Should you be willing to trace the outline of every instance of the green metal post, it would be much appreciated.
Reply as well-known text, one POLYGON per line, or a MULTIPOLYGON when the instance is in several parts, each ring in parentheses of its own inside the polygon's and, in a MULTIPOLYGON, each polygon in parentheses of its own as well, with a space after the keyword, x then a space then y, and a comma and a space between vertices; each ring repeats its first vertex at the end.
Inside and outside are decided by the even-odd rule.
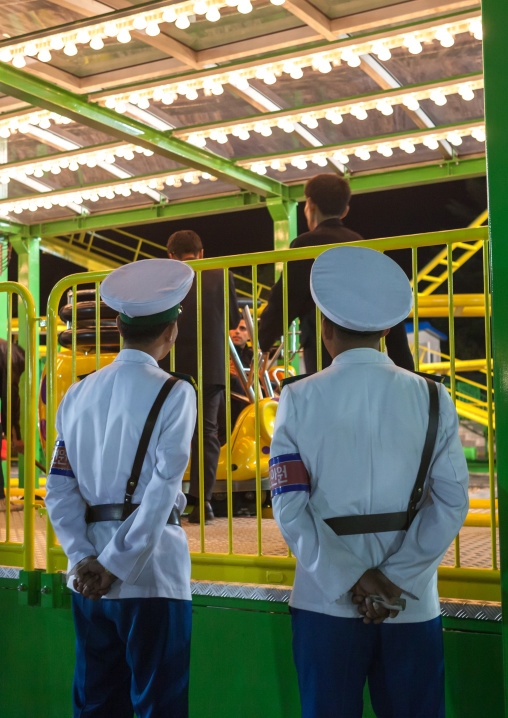
MULTIPOLYGON (((34 300, 37 316, 40 316, 40 263, 39 238, 24 240, 15 234, 11 239, 12 245, 18 256, 18 281, 29 290, 34 300)), ((20 302, 18 302, 18 315, 19 329, 18 340, 21 347, 26 350, 26 315, 20 302)), ((26 433, 24 410, 25 374, 20 383, 20 394, 21 410, 20 423, 23 439, 26 433)), ((20 487, 24 487, 24 456, 18 456, 19 482, 20 487)), ((39 331, 36 335, 36 387, 39 382, 39 331)), ((36 468, 36 485, 38 485, 39 472, 36 468)), ((36 417, 31 417, 31 420, 36 421, 36 417)))
MULTIPOLYGON (((506 52, 506 29, 508 25, 508 3, 504 0, 483 0, 482 9, 484 32, 484 46, 485 98, 487 145, 487 170, 491 251, 492 299, 492 323, 496 420, 498 495, 502 611, 503 617, 503 661, 504 685, 508 687, 508 443, 503 434, 508 422, 508 331, 506 321, 506 314, 508 307, 508 248, 505 240, 508 235, 508 208, 506 202, 506 184, 508 177, 508 144, 506 140, 506 116, 505 99, 508 95, 508 56, 506 52)), ((508 714, 508 690, 505 689, 505 714, 508 714)))

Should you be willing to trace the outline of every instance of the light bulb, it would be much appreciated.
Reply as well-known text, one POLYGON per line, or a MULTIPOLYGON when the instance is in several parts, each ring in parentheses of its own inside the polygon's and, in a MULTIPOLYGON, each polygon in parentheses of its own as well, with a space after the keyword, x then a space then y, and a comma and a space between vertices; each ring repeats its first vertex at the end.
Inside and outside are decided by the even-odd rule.
POLYGON ((446 48, 453 46, 455 41, 454 37, 447 28, 440 28, 436 31, 435 36, 442 46, 446 48))
POLYGON ((330 110, 325 114, 326 119, 336 125, 341 124, 343 121, 342 113, 336 110, 330 110))
POLYGON ((39 167, 34 170, 34 177, 39 178, 43 177, 44 175, 44 173, 40 167, 39 167))
POLYGON ((61 173, 61 168, 57 165, 56 164, 51 167, 51 173, 56 175, 61 173))
POLYGON ((458 146, 462 144, 462 138, 457 132, 453 132, 448 134, 446 138, 448 142, 454 146, 458 146))
POLYGON ((65 44, 62 37, 58 35, 50 39, 50 47, 52 50, 59 51, 63 49, 65 45, 65 44))
POLYGON ((79 169, 79 164, 74 160, 72 160, 69 164, 69 165, 68 169, 73 172, 78 171, 79 169))
POLYGON ((15 55, 12 61, 13 66, 17 68, 22 68, 26 66, 26 64, 24 56, 20 54, 16 55, 15 55))
POLYGON ((284 4, 285 0, 270 0, 270 2, 274 5, 279 6, 284 4))
POLYGON ((281 164, 280 160, 276 159, 277 160, 273 160, 270 164, 270 168, 276 171, 280 171, 281 165, 281 164))
POLYGON ((265 137, 268 137, 272 135, 272 130, 270 126, 268 125, 263 125, 262 129, 261 130, 261 135, 265 137))
POLYGON ((159 24, 157 22, 153 21, 147 24, 145 31, 146 34, 153 37, 153 36, 157 36, 160 32, 159 24))
POLYGON ((175 26, 180 29, 184 30, 188 28, 190 26, 190 22, 187 15, 185 14, 180 14, 177 19, 175 23, 175 26))
POLYGON ((402 99, 403 104, 410 110, 412 111, 416 111, 418 110, 420 106, 418 101, 414 95, 410 95, 402 99))
POLYGON ((115 111, 119 113, 125 113, 127 108, 126 109, 126 105, 124 101, 120 101, 116 104, 115 111))
POLYGON ((96 158, 92 156, 87 159, 86 163, 85 163, 88 168, 94 168, 97 166, 97 162, 96 158))
POLYGON ((188 141, 191 144, 198 147, 204 148, 206 145, 206 138, 201 135, 194 133, 189 136, 188 141))
POLYGON ((195 88, 190 88, 186 94, 186 97, 187 99, 192 101, 198 99, 198 93, 195 88))
POLYGON ((463 100, 468 101, 469 101, 473 100, 475 96, 474 93, 473 89, 469 86, 460 87, 458 91, 463 100))
POLYGON ((230 7, 236 7, 238 4, 239 0, 225 0, 227 6, 230 7))
POLYGON ((134 155, 135 156, 133 151, 129 149, 126 149, 123 156, 125 160, 130 161, 134 159, 134 155))
POLYGON ((130 94, 128 99, 129 103, 133 104, 137 104, 139 102, 140 98, 138 93, 134 92, 135 93, 130 94))
POLYGON ((133 25, 134 29, 139 30, 144 30, 147 26, 147 21, 145 16, 143 15, 138 15, 134 18, 133 23, 133 25))
POLYGON ((175 99, 175 97, 174 93, 170 92, 171 93, 164 93, 161 99, 162 103, 166 105, 169 105, 173 103, 175 99))
POLYGON ((64 49, 64 53, 68 56, 74 56, 78 53, 76 46, 73 42, 69 42, 65 45, 64 49))
POLYGON ((301 67, 295 66, 293 70, 290 73, 290 77, 295 80, 300 79, 303 77, 303 71, 301 67))
POLYGON ((104 32, 106 36, 111 37, 116 37, 118 33, 118 28, 116 24, 117 23, 109 22, 105 24, 104 28, 104 32))
POLYGON ((409 34, 404 39, 403 44, 408 50, 412 54, 419 54, 422 50, 422 46, 420 40, 413 34, 409 34))
POLYGON ((447 99, 443 92, 440 90, 435 90, 431 92, 430 98, 436 105, 441 106, 445 105, 447 103, 447 99))
POLYGON ((163 22, 172 23, 176 21, 177 17, 177 15, 174 9, 170 7, 165 9, 162 16, 162 20, 163 22))
POLYGON ((323 167, 327 166, 327 158, 321 155, 317 155, 312 157, 312 162, 317 165, 321 167, 323 167))
POLYGON ((117 102, 115 98, 113 97, 107 97, 105 102, 105 106, 110 109, 115 109, 117 102))
POLYGON ((122 28, 119 32, 117 36, 117 41, 123 44, 130 42, 132 38, 131 37, 129 30, 126 28, 122 28))
POLYGON ((283 118, 278 121, 277 126, 280 129, 289 134, 290 133, 294 131, 294 125, 292 121, 288 119, 284 118, 283 118))
POLYGON ((423 139, 423 143, 428 149, 433 150, 437 150, 439 147, 439 143, 437 139, 433 136, 430 136, 423 139))
POLYGON ((359 148, 354 151, 355 156, 364 161, 366 161, 370 159, 370 152, 365 148, 359 148))
POLYGON ((209 8, 208 4, 203 0, 197 0, 193 6, 193 10, 195 14, 200 15, 204 15, 208 12, 209 8))
POLYGON ((267 84, 275 84, 277 79, 274 73, 270 71, 268 71, 264 74, 263 81, 267 84))
POLYGON ((303 118, 302 119, 303 124, 304 124, 310 129, 316 129, 320 126, 317 120, 314 116, 310 115, 303 118))
POLYGON ((253 9, 253 7, 250 1, 251 0, 239 0, 237 7, 238 11, 242 14, 246 14, 250 13, 253 9))
POLYGON ((228 139, 226 134, 223 132, 218 132, 215 139, 219 144, 223 144, 227 143, 228 139))
POLYGON ((42 62, 50 62, 52 58, 51 54, 48 48, 44 48, 39 51, 39 52, 37 56, 37 59, 42 62))
POLYGON ((51 126, 51 122, 49 118, 50 117, 43 117, 39 122, 39 127, 42 129, 49 129, 51 126))
POLYGON ((78 31, 76 38, 76 43, 83 44, 88 44, 90 41, 90 35, 88 31, 88 30, 83 28, 78 31))
POLYGON ((483 34, 482 21, 478 18, 470 23, 468 28, 470 33, 474 36, 474 38, 478 40, 482 40, 483 34))
POLYGON ((104 47, 104 43, 101 36, 99 35, 95 35, 90 41, 90 47, 94 50, 100 50, 104 47))
POLYGON ((0 128, 0 137, 4 139, 8 139, 11 135, 11 133, 8 127, 6 126, 4 126, 0 128))
POLYGON ((484 128, 475 128, 471 133, 473 138, 480 142, 485 142, 486 137, 485 130, 484 128))
POLYGON ((221 17, 220 12, 217 6, 212 6, 206 13, 206 19, 211 22, 215 22, 219 21, 221 17))
POLYGON ((358 120, 362 120, 362 121, 368 118, 368 114, 364 107, 360 106, 353 106, 351 109, 351 114, 357 118, 358 120))
POLYGON ((223 94, 224 90, 222 84, 218 83, 220 82, 214 82, 211 88, 212 93, 217 96, 223 94))
POLYGON ((239 131, 238 136, 239 139, 245 141, 249 139, 250 138, 250 134, 248 130, 243 129, 239 131))
POLYGON ((38 52, 37 47, 34 42, 28 42, 25 46, 23 50, 24 54, 31 57, 35 56, 38 52))
POLYGON ((150 103, 147 97, 142 97, 138 102, 138 107, 141 109, 145 110, 150 108, 150 103))
POLYGON ((318 71, 324 74, 329 73, 332 69, 331 63, 325 58, 321 58, 319 62, 317 67, 318 71))
POLYGON ((381 100, 376 106, 376 109, 384 115, 387 116, 392 115, 394 111, 392 106, 389 102, 385 100, 381 100))
POLYGON ((379 144, 377 148, 377 152, 385 157, 389 157, 393 155, 393 151, 391 147, 389 145, 385 144, 379 144))
POLYGON ((388 61, 391 57, 391 53, 389 47, 378 41, 373 43, 372 48, 372 53, 376 54, 380 61, 388 61))
POLYGON ((5 62, 10 62, 12 58, 12 54, 10 50, 8 48, 4 48, 4 49, 0 51, 0 61, 5 62))
POLYGON ((409 154, 414 153, 415 151, 415 147, 414 143, 409 140, 404 140, 400 142, 400 149, 404 151, 409 154))

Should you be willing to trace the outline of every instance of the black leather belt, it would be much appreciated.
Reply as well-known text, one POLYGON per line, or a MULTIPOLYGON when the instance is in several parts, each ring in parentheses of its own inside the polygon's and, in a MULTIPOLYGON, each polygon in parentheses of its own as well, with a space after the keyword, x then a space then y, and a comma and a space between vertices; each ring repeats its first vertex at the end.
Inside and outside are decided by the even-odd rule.
MULTIPOLYGON (((121 521, 127 518, 125 508, 125 504, 108 504, 88 506, 85 515, 85 520, 87 524, 105 521, 121 521)), ((166 523, 172 525, 176 525, 181 526, 180 513, 176 507, 173 507, 166 523)), ((132 513, 138 508, 139 504, 130 504, 128 509, 127 516, 132 513)))

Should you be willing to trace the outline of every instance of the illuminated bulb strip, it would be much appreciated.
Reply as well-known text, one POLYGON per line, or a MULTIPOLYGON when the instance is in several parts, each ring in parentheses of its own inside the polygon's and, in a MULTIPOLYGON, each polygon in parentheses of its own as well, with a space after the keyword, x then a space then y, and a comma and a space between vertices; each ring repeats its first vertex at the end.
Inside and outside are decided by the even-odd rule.
POLYGON ((148 190, 154 190, 163 191, 165 187, 180 187, 184 183, 197 184, 202 180, 216 181, 216 177, 212 176, 208 173, 192 170, 153 178, 128 181, 109 186, 91 187, 86 189, 48 193, 12 201, 7 200, 0 202, 0 216, 6 216, 13 213, 19 214, 27 210, 34 212, 42 208, 47 209, 57 206, 63 207, 70 203, 81 204, 85 201, 95 202, 101 199, 114 199, 118 196, 128 197, 134 192, 142 194, 146 194, 148 190))
POLYGON ((38 111, 16 116, 4 120, 0 120, 0 138, 7 139, 13 134, 17 132, 23 133, 29 131, 30 125, 37 126, 43 129, 49 129, 53 123, 60 124, 70 124, 71 120, 56 113, 45 111, 38 111))
MULTIPOLYGON (((280 76, 286 75, 296 80, 303 76, 303 69, 310 68, 322 73, 329 73, 332 67, 344 62, 355 68, 360 65, 362 55, 373 53, 381 60, 387 61, 391 56, 391 51, 395 48, 404 48, 414 54, 422 50, 422 43, 438 41, 448 47, 456 34, 468 32, 481 39, 481 17, 479 15, 455 22, 439 25, 410 33, 404 33, 331 50, 318 52, 277 62, 269 62, 239 70, 219 73, 205 77, 198 77, 143 89, 134 94, 144 103, 144 108, 152 101, 170 104, 180 96, 192 100, 197 99, 200 89, 206 96, 223 93, 223 86, 231 82, 239 89, 246 89, 249 80, 256 79, 272 86, 280 76)), ((128 92, 109 96, 100 100, 108 107, 121 112, 125 111, 125 104, 131 101, 132 93, 128 92)))
POLYGON ((485 142, 485 127, 482 123, 471 127, 460 127, 449 130, 442 130, 427 134, 409 136, 392 140, 372 141, 361 143, 352 143, 348 146, 320 151, 310 151, 306 154, 294 155, 288 155, 281 157, 261 159, 238 162, 238 164, 264 176, 269 168, 281 172, 286 171, 288 164, 301 170, 306 169, 309 162, 321 167, 326 165, 327 160, 333 159, 347 165, 352 155, 364 161, 371 159, 373 152, 386 157, 391 157, 395 148, 410 154, 415 153, 415 146, 421 144, 432 150, 437 150, 439 146, 439 141, 446 140, 456 146, 461 144, 464 137, 472 137, 479 142, 485 142))
POLYGON ((198 147, 205 147, 208 139, 222 143, 226 142, 229 134, 243 140, 248 140, 252 131, 267 136, 271 133, 271 128, 276 127, 288 133, 295 131, 295 125, 300 122, 310 129, 317 129, 319 119, 325 119, 335 124, 341 124, 345 115, 350 114, 360 121, 365 120, 368 116, 368 111, 375 110, 385 115, 393 114, 393 107, 397 105, 403 105, 412 110, 418 110, 420 101, 428 99, 434 100, 438 104, 445 104, 447 95, 458 94, 465 102, 474 99, 474 91, 483 88, 483 77, 478 79, 437 87, 428 88, 420 91, 411 91, 379 99, 363 100, 357 103, 343 103, 336 106, 310 110, 280 117, 268 117, 248 122, 204 130, 197 130, 193 132, 176 131, 174 135, 198 147))
POLYGON ((92 168, 101 163, 113 164, 119 158, 129 161, 133 159, 136 154, 142 154, 148 157, 154 155, 153 151, 135 145, 127 144, 104 149, 89 151, 83 150, 78 153, 70 154, 60 157, 49 158, 46 160, 20 163, 4 169, 0 166, 0 182, 5 185, 12 179, 25 178, 26 176, 43 177, 45 173, 59 174, 63 168, 73 172, 79 170, 82 165, 92 168))
MULTIPOLYGON (((25 57, 34 57, 43 62, 51 62, 51 51, 61 51, 70 56, 77 55, 79 45, 88 45, 95 50, 103 49, 105 38, 115 38, 120 43, 128 43, 132 39, 131 32, 144 30, 149 37, 160 34, 159 23, 174 23, 177 28, 186 30, 190 25, 189 17, 197 15, 202 16, 210 22, 218 22, 221 18, 220 10, 226 7, 232 8, 236 7, 237 13, 246 14, 253 10, 250 0, 239 0, 235 2, 228 0, 186 0, 186 2, 166 6, 150 11, 134 13, 116 20, 110 20, 81 28, 56 34, 47 35, 42 38, 10 45, 3 45, 0 49, 0 60, 4 62, 12 62, 17 68, 26 66, 25 57)), ((286 0, 270 0, 275 5, 282 5, 286 0)))

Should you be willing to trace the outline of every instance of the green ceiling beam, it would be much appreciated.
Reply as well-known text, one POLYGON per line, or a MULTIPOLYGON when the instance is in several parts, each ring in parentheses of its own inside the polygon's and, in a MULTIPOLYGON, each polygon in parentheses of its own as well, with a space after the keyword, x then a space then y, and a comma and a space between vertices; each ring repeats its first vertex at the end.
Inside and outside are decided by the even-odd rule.
MULTIPOLYGON (((446 181, 464 179, 486 175, 486 162, 485 157, 476 157, 469 159, 442 161, 436 163, 399 169, 348 176, 351 189, 353 194, 360 194, 435 183, 446 181)), ((289 189, 290 198, 297 201, 305 201, 304 184, 291 185, 289 189)))
POLYGON ((22 237, 26 237, 30 236, 29 228, 28 225, 20 224, 8 221, 9 220, 0 219, 0 235, 19 235, 22 237))
POLYGON ((0 63, 0 91, 30 104, 62 115, 79 123, 106 133, 120 140, 138 145, 153 151, 154 153, 192 168, 207 172, 222 180, 247 190, 256 192, 264 196, 286 196, 286 187, 281 183, 273 179, 261 176, 213 153, 193 146, 166 133, 152 128, 138 121, 92 102, 88 102, 86 97, 80 96, 5 63, 0 63))
POLYGON ((87 231, 100 230, 166 221, 196 216, 201 216, 219 214, 257 208, 265 206, 264 200, 258 195, 247 193, 240 193, 204 199, 180 202, 172 204, 164 204, 98 215, 82 216, 38 224, 30 225, 29 232, 31 236, 45 237, 72 233, 78 231, 87 231))

